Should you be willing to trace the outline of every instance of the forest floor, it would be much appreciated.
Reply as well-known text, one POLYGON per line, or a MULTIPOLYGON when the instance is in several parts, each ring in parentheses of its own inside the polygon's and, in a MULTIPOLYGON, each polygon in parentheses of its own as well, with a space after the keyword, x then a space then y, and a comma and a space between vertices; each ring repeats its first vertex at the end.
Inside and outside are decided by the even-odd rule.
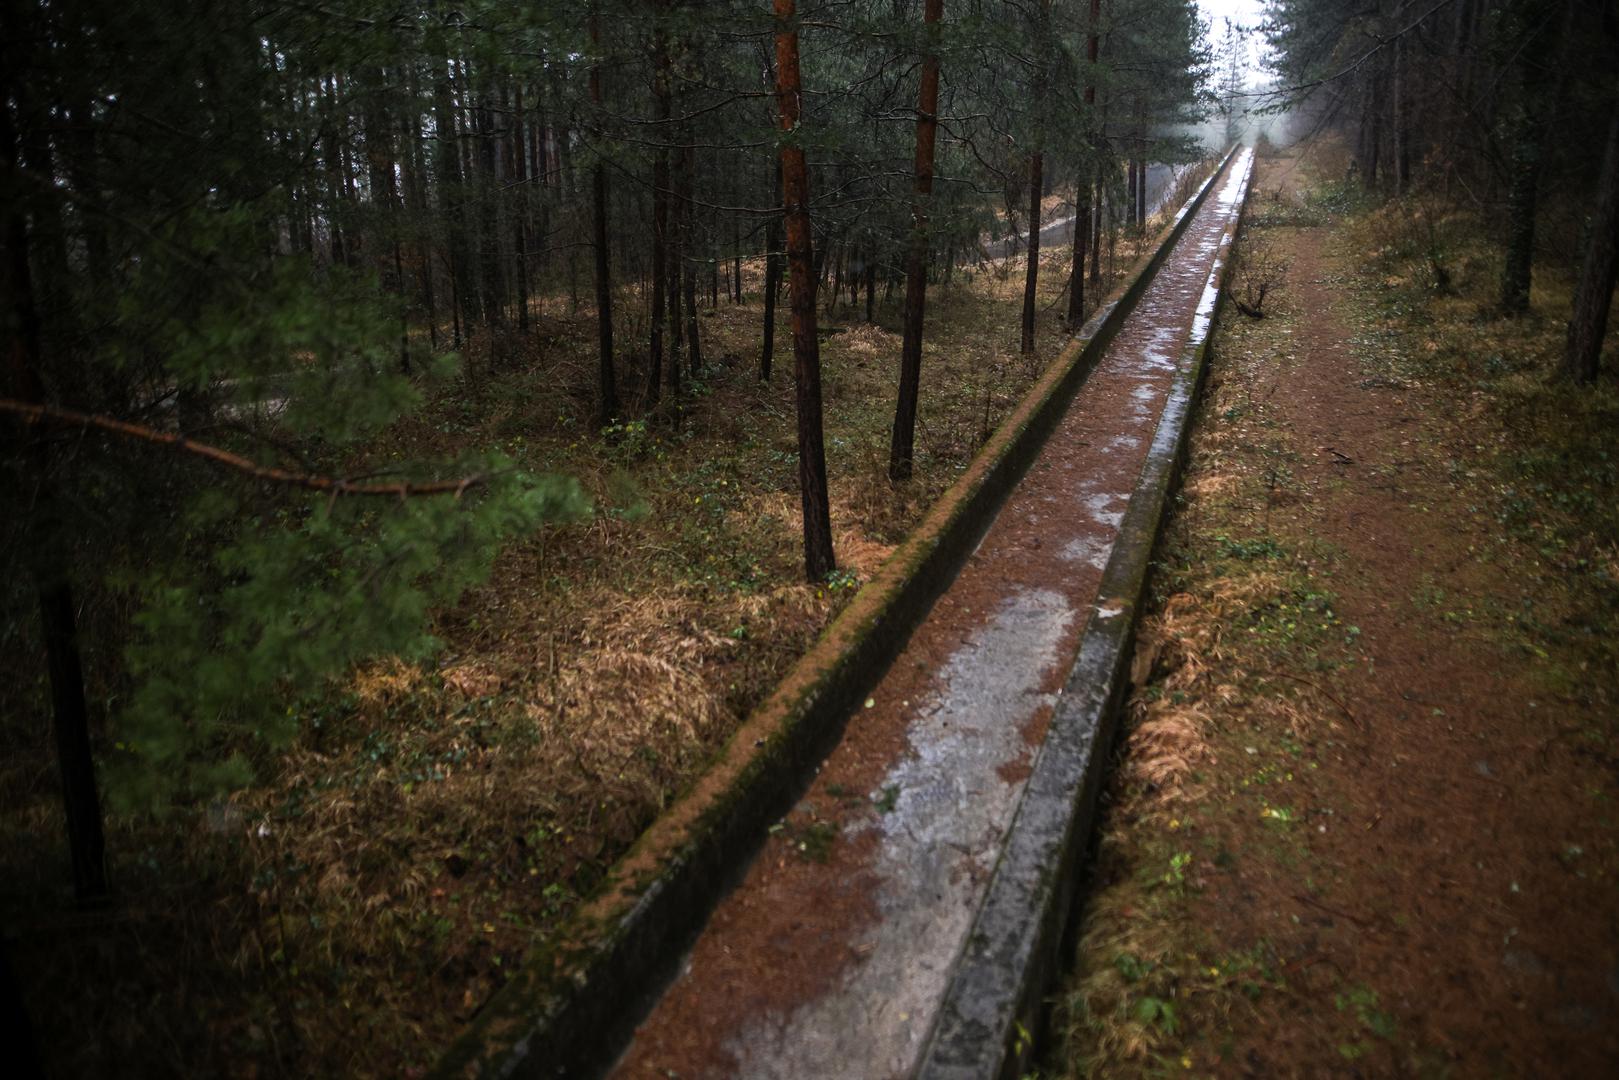
MULTIPOLYGON (((488 583, 433 620, 443 650, 428 664, 372 663, 328 690, 291 703, 301 732, 287 752, 258 755, 259 783, 221 802, 175 810, 162 820, 110 817, 107 855, 118 899, 109 911, 75 912, 64 902, 65 856, 40 662, 1 691, 0 918, 49 1071, 65 1075, 413 1075, 429 1065, 535 943, 553 932, 641 830, 681 790, 949 484, 1062 347, 1067 248, 1043 259, 1039 352, 1017 355, 1022 261, 960 268, 930 291, 915 481, 891 486, 885 473, 899 340, 900 289, 866 323, 863 307, 823 307, 821 344, 828 463, 838 571, 825 582, 803 583, 790 337, 781 303, 772 380, 758 380, 762 271, 758 259, 745 267, 745 303, 702 305, 704 371, 687 375, 678 418, 640 419, 644 360, 626 345, 619 377, 629 419, 604 438, 591 425, 595 313, 555 294, 536 306, 531 333, 465 349, 463 374, 379 442, 372 457, 433 457, 498 446, 525 469, 578 476, 597 503, 592 517, 511 542, 488 583)), ((618 297, 620 344, 645 340, 644 296, 629 286, 618 297)), ((1141 240, 1125 236, 1105 265, 1122 275, 1141 240)), ((92 650, 91 697, 111 698, 92 650)))
POLYGON ((1619 401, 1611 372, 1597 389, 1572 388, 1551 378, 1570 296, 1567 277, 1538 269, 1533 316, 1503 321, 1488 310, 1497 268, 1489 235, 1468 219, 1398 202, 1371 210, 1317 176, 1343 176, 1323 150, 1318 174, 1294 156, 1261 161, 1237 265, 1269 262, 1278 283, 1262 320, 1224 316, 1181 499, 1159 551, 1135 668, 1136 691, 1110 786, 1071 979, 1058 1002, 1062 1034, 1042 1074, 1119 1076, 1614 1075, 1619 1069, 1619 401))

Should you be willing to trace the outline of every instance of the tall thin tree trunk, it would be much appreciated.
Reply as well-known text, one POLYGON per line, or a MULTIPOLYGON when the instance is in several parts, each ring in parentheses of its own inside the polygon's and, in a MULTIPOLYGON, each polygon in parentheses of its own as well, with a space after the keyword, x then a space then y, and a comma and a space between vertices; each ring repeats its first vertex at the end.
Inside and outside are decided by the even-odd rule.
POLYGON ((1406 57, 1405 36, 1401 35, 1395 39, 1392 57, 1393 72, 1392 119, 1394 146, 1393 168, 1396 194, 1402 195, 1409 189, 1411 168, 1410 159, 1410 130, 1409 109, 1407 101, 1410 94, 1408 64, 1406 57))
MULTIPOLYGON (((597 429, 607 426, 619 412, 614 369, 612 299, 608 241, 608 188, 604 162, 598 157, 592 169, 594 272, 598 329, 597 429)), ((602 104, 599 25, 597 13, 593 10, 590 17, 589 30, 592 46, 598 54, 591 67, 590 86, 592 104, 599 111, 602 104)))
POLYGON ((1578 383, 1593 383, 1598 375, 1601 353, 1619 261, 1619 179, 1619 110, 1610 121, 1594 219, 1578 282, 1563 362, 1563 372, 1578 383))
POLYGON ((1127 183, 1127 195, 1128 201, 1127 224, 1135 224, 1135 209, 1137 204, 1138 188, 1138 166, 1136 161, 1133 157, 1128 160, 1127 171, 1128 176, 1127 183))
POLYGON ((1093 287, 1099 285, 1101 278, 1101 264, 1100 260, 1102 224, 1105 198, 1099 171, 1099 181, 1092 211, 1091 232, 1091 264, 1089 272, 1089 279, 1093 287))
MULTIPOLYGON (((498 330, 504 327, 505 290, 501 254, 502 249, 498 194, 502 180, 492 105, 486 94, 475 111, 478 128, 477 144, 482 211, 478 241, 482 249, 480 264, 485 318, 489 325, 498 330)), ((494 362, 494 347, 492 342, 490 363, 494 362)))
POLYGON ((777 98, 781 129, 785 133, 780 152, 782 168, 791 295, 798 429, 799 472, 806 576, 811 581, 824 580, 835 568, 824 452, 811 219, 809 213, 809 187, 805 151, 795 136, 801 109, 801 85, 795 0, 772 0, 776 22, 777 98))
POLYGON ((1509 139, 1510 173, 1506 212, 1506 250, 1501 285, 1501 310, 1510 316, 1529 310, 1541 164, 1548 139, 1554 92, 1552 64, 1556 45, 1574 8, 1571 2, 1563 0, 1565 16, 1558 19, 1547 0, 1520 0, 1514 10, 1529 38, 1519 53, 1517 67, 1520 94, 1512 115, 1509 139))
POLYGON ((1146 228, 1146 160, 1144 156, 1137 165, 1137 185, 1135 185, 1135 222, 1142 227, 1146 228))
POLYGON ((1081 173, 1076 194, 1076 208, 1073 226, 1073 256, 1069 284, 1069 305, 1067 317, 1068 329, 1076 333, 1084 323, 1085 293, 1085 263, 1091 211, 1091 183, 1088 173, 1081 173))
POLYGON ((478 316, 476 293, 466 287, 470 258, 465 241, 469 233, 465 226, 463 178, 456 123, 456 110, 448 74, 441 65, 434 83, 434 110, 437 176, 442 216, 447 235, 447 251, 453 308, 455 312, 453 347, 460 348, 462 340, 462 323, 472 327, 478 316))
MULTIPOLYGON (((776 308, 780 285, 782 262, 782 217, 778 214, 773 214, 767 226, 766 259, 763 305, 763 336, 760 364, 760 380, 769 382, 773 357, 776 308)), ((774 170, 775 203, 778 207, 783 203, 782 167, 778 157, 774 170)))
MULTIPOLYGON (((30 568, 39 608, 51 690, 53 725, 75 891, 81 901, 95 901, 107 895, 102 817, 92 754, 72 592, 59 536, 45 535, 35 548, 30 568)), ((20 198, 6 201, 4 266, 0 266, 0 296, 9 324, 6 379, 10 394, 27 403, 45 403, 39 373, 40 321, 32 286, 27 223, 20 198)), ((49 473, 49 449, 33 425, 22 425, 20 439, 32 443, 31 455, 37 480, 36 516, 47 533, 57 517, 49 473)), ((0 108, 0 159, 13 173, 21 168, 17 138, 9 106, 0 108)), ((0 102, 11 96, 0 91, 0 102)))
POLYGON ((691 254, 696 248, 695 237, 693 195, 695 168, 695 148, 688 142, 681 153, 683 161, 681 199, 685 208, 682 215, 683 225, 683 237, 682 246, 686 254, 683 277, 686 313, 686 333, 689 361, 688 369, 694 377, 702 374, 703 364, 700 343, 696 290, 697 268, 691 254))
POLYGON ((527 264, 527 209, 530 196, 530 178, 528 174, 528 156, 525 146, 525 127, 522 86, 519 82, 514 89, 514 115, 511 120, 511 160, 517 195, 515 235, 518 329, 526 333, 529 327, 528 269, 527 264))
POLYGON ((1043 179, 1043 151, 1035 150, 1030 156, 1030 190, 1029 231, 1023 307, 1022 311, 1020 352, 1026 355, 1035 352, 1035 330, 1042 208, 1041 191, 1043 179))
POLYGON ((1089 159, 1081 170, 1077 185, 1073 238, 1073 261, 1070 275, 1068 325, 1071 332, 1077 332, 1084 323, 1085 295, 1085 268, 1087 241, 1089 237, 1092 206, 1093 179, 1097 172, 1099 158, 1094 111, 1096 93, 1095 72, 1099 54, 1099 30, 1100 0, 1090 0, 1087 49, 1088 62, 1084 95, 1086 110, 1085 122, 1090 130, 1087 142, 1089 159))
POLYGON ((666 368, 672 418, 678 423, 681 386, 683 342, 682 297, 685 234, 684 207, 681 193, 684 189, 684 158, 677 151, 671 154, 672 191, 670 197, 667 257, 666 303, 668 334, 668 361, 666 368))
POLYGON ((901 365, 895 417, 892 431, 889 475, 892 480, 905 480, 913 474, 914 433, 918 404, 929 252, 929 214, 934 170, 939 82, 938 30, 942 17, 942 0, 924 0, 924 52, 920 83, 914 171, 915 175, 911 235, 907 253, 901 365))
MULTIPOLYGON (((649 412, 658 404, 661 394, 667 281, 669 225, 669 154, 666 147, 660 146, 655 153, 653 164, 653 200, 650 333, 646 395, 646 407, 649 412)), ((656 112, 661 131, 666 128, 671 113, 667 42, 664 32, 660 27, 654 31, 654 71, 653 82, 656 112)))

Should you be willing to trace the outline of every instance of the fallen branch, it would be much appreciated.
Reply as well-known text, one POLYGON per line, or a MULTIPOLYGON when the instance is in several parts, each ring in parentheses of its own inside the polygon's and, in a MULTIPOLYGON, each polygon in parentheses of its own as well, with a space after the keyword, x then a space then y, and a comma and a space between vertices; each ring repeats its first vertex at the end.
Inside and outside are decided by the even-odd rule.
POLYGON ((54 422, 59 425, 88 428, 186 452, 259 480, 326 493, 333 496, 348 495, 407 497, 449 494, 458 498, 468 489, 481 486, 489 480, 487 474, 478 474, 454 480, 419 483, 358 483, 345 478, 294 472, 260 463, 221 448, 192 440, 181 434, 164 432, 146 426, 63 408, 0 398, 0 412, 11 413, 31 423, 54 422))

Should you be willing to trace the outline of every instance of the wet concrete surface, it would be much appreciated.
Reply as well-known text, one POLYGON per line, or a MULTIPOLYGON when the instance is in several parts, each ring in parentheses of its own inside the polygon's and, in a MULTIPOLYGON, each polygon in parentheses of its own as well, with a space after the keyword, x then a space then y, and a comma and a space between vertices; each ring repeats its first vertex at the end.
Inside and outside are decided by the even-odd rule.
POLYGON ((720 904, 676 980, 641 1027, 615 1070, 616 1076, 877 1077, 907 1075, 916 1068, 984 897, 1037 752, 1072 668, 1085 624, 1119 614, 1097 604, 1098 585, 1181 365, 1226 225, 1238 209, 1247 159, 1221 179, 1101 358, 1029 472, 1008 499, 980 545, 848 727, 800 806, 777 828, 734 892, 720 904))

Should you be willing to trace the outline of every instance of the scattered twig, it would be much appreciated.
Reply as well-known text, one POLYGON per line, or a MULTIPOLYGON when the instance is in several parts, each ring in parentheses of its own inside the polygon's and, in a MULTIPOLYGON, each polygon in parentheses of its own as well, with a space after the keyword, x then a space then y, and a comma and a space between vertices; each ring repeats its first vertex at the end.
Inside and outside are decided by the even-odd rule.
POLYGON ((1337 917, 1342 918, 1364 929, 1373 931, 1383 929, 1376 924, 1347 912, 1324 903, 1304 893, 1293 894, 1293 898, 1297 901, 1337 917))

